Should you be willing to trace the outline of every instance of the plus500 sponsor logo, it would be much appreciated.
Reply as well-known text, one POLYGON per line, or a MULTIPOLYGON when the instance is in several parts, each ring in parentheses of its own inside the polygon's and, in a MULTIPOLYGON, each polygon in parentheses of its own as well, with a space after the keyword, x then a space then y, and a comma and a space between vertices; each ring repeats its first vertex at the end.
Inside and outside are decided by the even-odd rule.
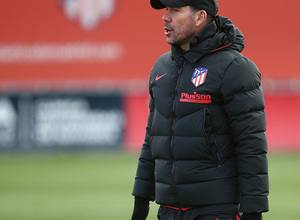
POLYGON ((181 93, 181 95, 180 102, 184 102, 197 103, 210 103, 212 102, 212 98, 211 95, 199 94, 198 95, 195 91, 193 94, 183 93, 181 93))

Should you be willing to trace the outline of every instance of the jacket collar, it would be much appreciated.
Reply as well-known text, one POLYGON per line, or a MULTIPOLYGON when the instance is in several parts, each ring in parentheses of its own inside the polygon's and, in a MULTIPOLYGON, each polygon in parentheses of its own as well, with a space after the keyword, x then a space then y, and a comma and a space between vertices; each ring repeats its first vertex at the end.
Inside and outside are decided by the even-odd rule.
POLYGON ((175 60, 177 60, 181 57, 183 57, 190 62, 193 63, 200 59, 204 56, 210 53, 227 48, 232 48, 230 49, 236 50, 240 52, 244 49, 244 37, 242 33, 227 17, 217 16, 214 21, 209 24, 195 35, 190 44, 190 50, 186 52, 181 49, 180 47, 175 45, 171 47, 172 57, 175 60))

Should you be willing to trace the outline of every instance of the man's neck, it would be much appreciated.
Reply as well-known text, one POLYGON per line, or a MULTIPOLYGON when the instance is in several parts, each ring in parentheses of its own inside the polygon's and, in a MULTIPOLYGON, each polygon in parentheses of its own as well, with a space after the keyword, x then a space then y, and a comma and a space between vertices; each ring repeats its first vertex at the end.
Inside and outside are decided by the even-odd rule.
POLYGON ((181 48, 183 51, 188 52, 186 51, 190 50, 190 44, 188 43, 189 44, 182 45, 181 48))

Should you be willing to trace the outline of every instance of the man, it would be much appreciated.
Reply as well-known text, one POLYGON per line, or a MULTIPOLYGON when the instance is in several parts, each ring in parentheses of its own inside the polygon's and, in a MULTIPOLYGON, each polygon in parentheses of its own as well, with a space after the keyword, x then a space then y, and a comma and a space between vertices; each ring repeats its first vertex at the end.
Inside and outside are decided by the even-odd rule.
POLYGON ((151 0, 151 4, 154 9, 167 8, 163 17, 165 33, 168 42, 171 46, 171 51, 161 56, 154 65, 150 75, 149 83, 150 101, 149 105, 150 109, 145 139, 141 150, 133 192, 135 202, 132 220, 146 220, 149 209, 149 201, 156 201, 160 206, 157 219, 166 220, 230 220, 239 219, 238 213, 242 214, 241 220, 262 220, 262 212, 268 211, 268 173, 266 129, 266 121, 264 109, 264 99, 260 79, 260 73, 254 63, 240 53, 244 47, 244 36, 227 17, 217 16, 218 6, 216 0, 151 0))

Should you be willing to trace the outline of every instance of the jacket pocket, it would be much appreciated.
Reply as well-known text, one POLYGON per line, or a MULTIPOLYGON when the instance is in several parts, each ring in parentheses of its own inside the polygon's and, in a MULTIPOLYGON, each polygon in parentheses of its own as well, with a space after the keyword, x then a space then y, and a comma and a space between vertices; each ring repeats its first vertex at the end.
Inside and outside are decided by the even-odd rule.
POLYGON ((216 164, 218 167, 219 169, 221 166, 218 151, 217 140, 216 142, 215 134, 215 130, 213 125, 211 113, 209 111, 207 107, 205 107, 204 110, 204 120, 203 129, 205 134, 208 147, 212 157, 212 159, 216 164))

